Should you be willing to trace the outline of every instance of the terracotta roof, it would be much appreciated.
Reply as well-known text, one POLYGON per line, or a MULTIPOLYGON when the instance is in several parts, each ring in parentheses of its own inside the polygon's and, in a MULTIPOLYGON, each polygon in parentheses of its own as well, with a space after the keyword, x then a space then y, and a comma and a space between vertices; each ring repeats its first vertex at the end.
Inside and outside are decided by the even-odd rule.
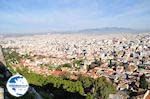
POLYGON ((59 76, 65 74, 66 72, 58 70, 56 70, 52 72, 52 75, 56 75, 59 76))

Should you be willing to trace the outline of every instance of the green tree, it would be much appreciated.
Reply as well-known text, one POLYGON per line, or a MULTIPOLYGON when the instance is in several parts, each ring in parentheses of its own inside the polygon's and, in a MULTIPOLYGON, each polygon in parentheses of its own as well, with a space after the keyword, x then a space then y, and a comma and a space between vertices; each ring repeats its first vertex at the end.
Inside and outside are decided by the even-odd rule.
POLYGON ((148 87, 148 82, 146 80, 145 75, 144 73, 141 77, 140 75, 140 82, 139 80, 140 86, 139 84, 140 88, 147 89, 148 87))
POLYGON ((86 99, 94 99, 94 97, 91 93, 87 93, 86 99))
POLYGON ((66 67, 71 68, 71 64, 70 63, 66 63, 62 65, 62 67, 66 67))
POLYGON ((29 72, 31 73, 27 72, 30 71, 26 68, 19 69, 18 67, 17 71, 21 74, 26 77, 29 83, 32 84, 36 85, 41 86, 48 84, 53 84, 53 87, 59 88, 63 87, 62 88, 69 92, 76 92, 82 95, 84 94, 84 90, 82 86, 82 83, 80 81, 76 81, 66 80, 60 77, 56 77, 51 75, 46 77, 47 76, 45 76, 38 74, 37 74, 33 72, 29 72))
POLYGON ((109 94, 117 92, 116 91, 116 90, 114 86, 113 87, 112 83, 108 82, 105 77, 99 77, 101 78, 97 78, 95 81, 95 86, 94 84, 95 88, 95 93, 93 93, 97 95, 97 96, 102 98, 103 99, 107 99, 109 95, 109 94))
POLYGON ((95 80, 90 77, 82 76, 83 75, 79 76, 79 81, 81 81, 84 88, 86 88, 90 87, 93 83, 93 81, 95 80))

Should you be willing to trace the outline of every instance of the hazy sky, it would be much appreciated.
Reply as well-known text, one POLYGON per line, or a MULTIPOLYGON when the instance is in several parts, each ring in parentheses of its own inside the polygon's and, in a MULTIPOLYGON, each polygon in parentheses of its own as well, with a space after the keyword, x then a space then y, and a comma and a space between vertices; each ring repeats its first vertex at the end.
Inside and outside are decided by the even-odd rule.
POLYGON ((72 30, 90 28, 112 27, 126 27, 138 29, 149 29, 150 27, 150 0, 0 0, 0 32, 45 32, 53 30, 72 30))

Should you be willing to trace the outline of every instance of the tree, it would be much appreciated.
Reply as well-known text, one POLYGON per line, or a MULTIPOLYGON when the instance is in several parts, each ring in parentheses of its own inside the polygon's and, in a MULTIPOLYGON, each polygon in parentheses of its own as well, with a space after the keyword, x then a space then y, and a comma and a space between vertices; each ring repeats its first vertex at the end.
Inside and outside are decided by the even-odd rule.
POLYGON ((62 65, 62 67, 66 67, 71 68, 71 64, 70 63, 66 63, 62 65))
POLYGON ((75 64, 80 67, 80 66, 83 62, 83 59, 78 59, 80 60, 75 60, 74 59, 73 64, 75 64))
POLYGON ((79 81, 81 81, 83 85, 84 88, 86 88, 90 87, 93 83, 94 80, 90 77, 83 76, 79 76, 79 81))
POLYGON ((94 97, 91 93, 87 93, 86 99, 94 99, 94 97))
POLYGON ((117 92, 116 91, 115 87, 114 87, 111 83, 107 81, 105 77, 99 77, 101 78, 97 78, 95 81, 95 85, 94 83, 95 89, 95 94, 103 99, 107 99, 109 95, 109 94, 117 92))
POLYGON ((26 68, 19 69, 18 67, 17 71, 21 74, 26 77, 28 82, 31 84, 39 86, 47 85, 48 84, 52 84, 53 86, 53 87, 57 88, 61 88, 61 87, 67 91, 70 92, 74 92, 78 93, 82 95, 84 94, 84 90, 82 86, 82 83, 80 81, 76 81, 66 80, 60 77, 56 77, 51 75, 46 77, 47 76, 45 76, 32 72, 29 73, 28 71, 30 71, 26 68))
POLYGON ((147 83, 145 75, 144 73, 141 77, 140 75, 140 82, 139 80, 140 86, 139 84, 140 88, 147 89, 148 87, 148 81, 147 83))

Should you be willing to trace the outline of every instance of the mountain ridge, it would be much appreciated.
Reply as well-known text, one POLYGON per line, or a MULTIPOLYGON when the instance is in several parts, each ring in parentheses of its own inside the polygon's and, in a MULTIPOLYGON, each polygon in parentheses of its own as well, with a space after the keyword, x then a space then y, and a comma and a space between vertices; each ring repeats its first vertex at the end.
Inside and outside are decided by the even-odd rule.
POLYGON ((94 34, 109 34, 124 33, 134 33, 132 34, 139 33, 143 33, 150 32, 150 29, 134 29, 130 28, 118 27, 104 27, 102 28, 91 28, 76 30, 57 31, 41 32, 36 32, 20 33, 0 33, 0 36, 5 36, 3 37, 12 36, 17 36, 32 35, 36 35, 51 34, 79 34, 77 33, 82 34, 91 34, 89 33, 94 34))

